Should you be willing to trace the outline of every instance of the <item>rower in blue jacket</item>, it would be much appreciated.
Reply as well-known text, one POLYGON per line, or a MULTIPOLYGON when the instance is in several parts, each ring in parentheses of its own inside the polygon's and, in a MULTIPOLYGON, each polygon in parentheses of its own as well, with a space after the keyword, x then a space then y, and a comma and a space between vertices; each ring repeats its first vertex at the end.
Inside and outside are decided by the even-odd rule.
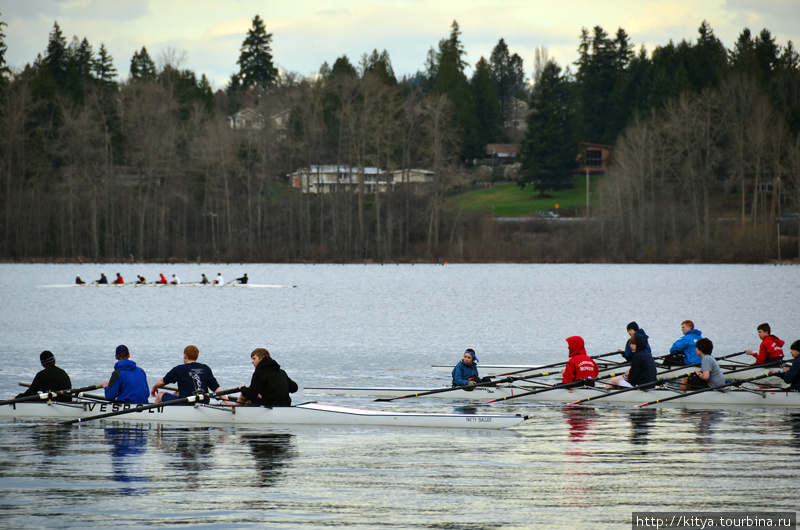
POLYGON ((488 382, 492 379, 488 377, 481 379, 478 373, 477 365, 478 361, 474 350, 470 348, 465 351, 463 358, 454 368, 452 372, 452 386, 463 386, 474 385, 483 382, 488 382))
MULTIPOLYGON (((674 343, 670 349, 670 356, 677 357, 677 361, 683 360, 682 364, 687 365, 698 364, 702 361, 696 351, 696 343, 702 336, 702 332, 695 328, 692 320, 686 320, 681 323, 683 336, 674 343)), ((680 365, 680 362, 674 362, 670 364, 680 365)))
POLYGON ((108 400, 117 402, 139 404, 148 403, 150 390, 144 370, 138 367, 135 362, 129 359, 130 354, 126 345, 120 345, 116 348, 115 355, 117 361, 114 366, 114 371, 109 381, 102 384, 105 389, 105 396, 108 400))

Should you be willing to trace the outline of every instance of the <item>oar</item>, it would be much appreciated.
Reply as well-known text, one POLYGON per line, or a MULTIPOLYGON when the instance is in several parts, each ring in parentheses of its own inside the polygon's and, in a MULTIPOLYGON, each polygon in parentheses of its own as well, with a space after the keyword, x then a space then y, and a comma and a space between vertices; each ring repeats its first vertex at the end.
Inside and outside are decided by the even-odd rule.
MULTIPOLYGON (((61 396, 70 395, 97 389, 102 387, 102 383, 75 389, 69 389, 56 391, 40 392, 34 395, 26 396, 18 398, 13 398, 9 400, 0 401, 0 405, 12 404, 21 402, 52 399, 61 396)), ((22 385, 26 387, 30 385, 22 385)))
MULTIPOLYGON (((682 378, 691 376, 692 372, 688 372, 677 376, 665 379, 659 378, 654 381, 636 386, 623 388, 617 391, 611 392, 593 397, 583 399, 566 404, 571 405, 576 405, 595 400, 613 396, 623 393, 638 389, 640 390, 668 382, 674 381, 682 378)), ((664 375, 668 373, 686 369, 699 365, 701 363, 693 363, 695 364, 681 366, 668 370, 664 371, 656 375, 664 375)), ((717 360, 730 358, 746 353, 744 351, 717 358, 717 360)), ((729 374, 751 368, 751 365, 741 369, 733 370, 724 373, 729 374)))
POLYGON ((471 385, 455 386, 431 390, 407 395, 388 398, 380 398, 373 400, 376 402, 390 402, 395 400, 418 397, 463 389, 473 389, 477 387, 492 386, 502 382, 507 382, 513 379, 511 378, 507 378, 502 380, 494 381, 483 383, 478 383, 471 385))
POLYGON ((693 395, 713 390, 717 390, 729 386, 738 386, 744 383, 772 376, 768 373, 762 375, 740 380, 730 383, 726 382, 725 384, 708 387, 697 390, 675 395, 662 399, 637 405, 635 407, 645 407, 653 404, 662 403, 676 399, 684 398, 693 395))
POLYGON ((100 419, 157 408, 185 403, 192 403, 200 401, 206 401, 210 398, 229 394, 240 393, 240 388, 234 388, 217 392, 199 393, 187 397, 160 403, 146 404, 139 405, 127 409, 100 414, 84 418, 79 418, 58 423, 58 425, 70 425, 76 423, 80 423, 92 420, 100 419))
MULTIPOLYGON (((529 391, 514 395, 495 399, 485 402, 486 404, 513 399, 521 397, 533 395, 553 390, 560 389, 570 388, 578 386, 582 386, 591 381, 596 381, 596 379, 588 379, 584 378, 579 380, 568 383, 562 383, 550 386, 546 388, 529 391)), ((611 374, 609 377, 616 375, 622 375, 620 374, 611 374)))
MULTIPOLYGON (((564 366, 568 363, 568 360, 547 365, 543 365, 510 372, 502 374, 498 374, 488 377, 502 377, 537 370, 555 367, 564 366)), ((611 352, 591 357, 593 359, 598 359, 608 357, 612 355, 619 354, 619 352, 611 352)), ((543 373, 530 376, 526 378, 533 378, 543 376, 553 375, 561 372, 541 372, 543 373)))

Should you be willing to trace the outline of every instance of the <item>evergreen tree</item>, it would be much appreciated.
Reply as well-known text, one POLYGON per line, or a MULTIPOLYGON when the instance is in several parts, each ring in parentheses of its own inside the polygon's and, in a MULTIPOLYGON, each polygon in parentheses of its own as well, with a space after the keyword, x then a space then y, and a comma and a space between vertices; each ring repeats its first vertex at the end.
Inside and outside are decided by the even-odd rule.
MULTIPOLYGON (((5 81, 6 83, 6 76, 11 72, 6 62, 5 55, 7 50, 7 46, 5 43, 5 34, 2 27, 8 25, 0 19, 0 85, 1 87, 5 81)), ((2 16, 2 12, 0 10, 0 16, 2 16)))
POLYGON ((532 185, 542 194, 549 190, 558 190, 568 186, 576 167, 577 142, 575 140, 573 120, 570 109, 570 85, 567 77, 563 75, 560 67, 552 60, 547 62, 536 82, 531 100, 531 111, 528 117, 526 134, 520 149, 521 161, 521 186, 532 185))
POLYGON ((362 71, 364 75, 371 73, 386 84, 393 86, 397 84, 397 80, 393 71, 388 52, 385 50, 379 54, 376 49, 368 56, 365 54, 362 58, 362 71))
POLYGON ((343 76, 355 78, 358 75, 356 69, 352 64, 346 55, 338 58, 334 63, 330 73, 330 77, 335 78, 333 77, 343 76))
POLYGON ((260 16, 256 15, 252 22, 252 27, 248 32, 240 50, 240 56, 237 62, 240 68, 238 76, 244 88, 256 86, 266 88, 274 84, 277 78, 277 71, 273 64, 270 44, 272 39, 272 33, 267 33, 265 25, 260 16))
POLYGON ((724 46, 714 33, 708 22, 704 20, 698 30, 699 35, 696 44, 693 48, 691 60, 692 65, 690 77, 695 91, 700 92, 706 87, 718 85, 727 66, 728 54, 724 46))
POLYGON ((44 60, 44 64, 49 74, 53 79, 57 87, 62 88, 66 85, 67 80, 68 60, 68 50, 66 40, 57 22, 55 22, 53 29, 50 34, 46 54, 44 60))
POLYGON ((433 85, 433 92, 439 94, 446 94, 454 108, 454 125, 461 140, 461 154, 463 158, 468 160, 483 157, 483 148, 480 144, 476 133, 478 128, 473 97, 464 70, 467 64, 463 57, 467 54, 460 40, 460 32, 458 24, 455 20, 452 24, 450 37, 441 41, 439 47, 436 75, 433 85))
POLYGON ((130 68, 130 78, 137 81, 152 81, 156 79, 156 66, 145 47, 143 46, 141 50, 137 52, 135 52, 131 59, 130 68))
POLYGON ((105 45, 101 43, 101 45, 97 57, 92 66, 94 77, 104 86, 110 86, 114 84, 114 79, 117 75, 117 71, 113 64, 113 58, 106 49, 105 45))
POLYGON ((496 143, 504 141, 503 124, 503 118, 490 65, 482 56, 477 65, 471 81, 471 86, 476 110, 478 126, 478 139, 479 145, 485 145, 489 143, 496 143))
POLYGON ((503 122, 508 121, 513 111, 514 99, 524 84, 525 79, 522 59, 516 54, 511 55, 505 41, 501 38, 493 50, 490 59, 490 67, 503 117, 503 122))

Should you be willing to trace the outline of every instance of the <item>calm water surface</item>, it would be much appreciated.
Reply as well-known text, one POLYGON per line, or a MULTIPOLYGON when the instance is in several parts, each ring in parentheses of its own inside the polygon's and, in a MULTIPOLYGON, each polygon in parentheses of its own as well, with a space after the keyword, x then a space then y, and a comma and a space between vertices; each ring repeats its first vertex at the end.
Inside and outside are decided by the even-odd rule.
MULTIPOLYGON (((502 432, 375 428, 183 428, 101 423, 68 428, 15 423, 0 427, 0 528, 70 527, 291 528, 629 528, 631 511, 788 510, 796 507, 800 445, 800 410, 647 410, 601 407, 575 409, 508 402, 500 406, 477 405, 481 411, 530 413, 533 418, 519 428, 502 432)), ((800 268, 783 266, 455 265, 1 265, 0 398, 10 397, 39 370, 38 352, 50 348, 77 387, 108 380, 116 344, 125 343, 152 384, 182 359, 183 346, 195 343, 224 388, 250 380, 249 352, 265 346, 301 386, 326 385, 448 385, 448 376, 430 371, 430 364, 456 364, 466 346, 475 348, 482 363, 550 363, 566 358, 566 336, 582 334, 590 354, 611 352, 624 345, 626 323, 635 319, 650 335, 655 355, 664 354, 680 333, 680 321, 690 317, 721 355, 759 346, 755 326, 765 321, 788 343, 800 337, 796 307, 800 294, 800 268), (39 286, 71 283, 77 273, 92 281, 101 273, 155 278, 160 271, 190 281, 221 272, 229 280, 246 272, 254 284, 298 285, 291 289, 45 288, 39 286)), ((314 396, 322 401, 388 409, 444 411, 465 410, 466 404, 441 400, 374 403, 367 399, 314 396)), ((300 391, 294 402, 312 400, 300 391)))

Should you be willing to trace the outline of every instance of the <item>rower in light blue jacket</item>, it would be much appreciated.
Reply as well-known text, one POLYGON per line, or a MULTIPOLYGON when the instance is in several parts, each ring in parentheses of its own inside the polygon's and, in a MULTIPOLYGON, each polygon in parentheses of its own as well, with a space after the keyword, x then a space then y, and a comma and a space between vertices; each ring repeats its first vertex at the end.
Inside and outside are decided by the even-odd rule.
POLYGON ((674 343, 670 349, 670 354, 674 355, 682 353, 684 358, 684 364, 688 365, 700 363, 701 359, 697 353, 695 344, 702 336, 702 332, 694 327, 693 321, 686 320, 680 324, 684 335, 674 343))

